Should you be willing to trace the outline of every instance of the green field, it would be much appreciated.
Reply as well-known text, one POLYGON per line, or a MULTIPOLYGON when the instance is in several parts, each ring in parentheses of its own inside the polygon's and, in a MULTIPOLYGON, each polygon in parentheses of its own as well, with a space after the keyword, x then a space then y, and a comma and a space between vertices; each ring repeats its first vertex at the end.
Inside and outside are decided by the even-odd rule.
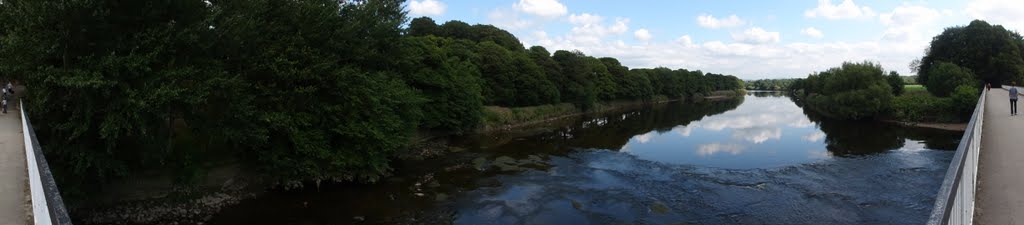
POLYGON ((922 91, 926 91, 925 87, 919 84, 915 84, 913 85, 904 85, 904 88, 905 92, 911 92, 922 91))

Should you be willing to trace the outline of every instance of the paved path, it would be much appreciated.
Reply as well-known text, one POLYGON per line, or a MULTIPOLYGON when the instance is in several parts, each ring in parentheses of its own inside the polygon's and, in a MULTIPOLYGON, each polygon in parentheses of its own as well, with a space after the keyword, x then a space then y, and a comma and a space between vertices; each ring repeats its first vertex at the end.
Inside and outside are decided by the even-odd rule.
POLYGON ((26 224, 27 220, 26 211, 27 213, 26 174, 27 176, 25 153, 20 114, 11 103, 9 106, 7 114, 0 114, 0 225, 26 224))
MULTIPOLYGON (((986 97, 985 110, 982 135, 982 144, 979 159, 978 182, 976 201, 976 214, 974 221, 978 224, 1024 224, 1024 114, 1010 115, 1008 90, 992 88, 986 97)), ((1024 107, 1024 97, 1018 103, 1018 114, 1024 107)))

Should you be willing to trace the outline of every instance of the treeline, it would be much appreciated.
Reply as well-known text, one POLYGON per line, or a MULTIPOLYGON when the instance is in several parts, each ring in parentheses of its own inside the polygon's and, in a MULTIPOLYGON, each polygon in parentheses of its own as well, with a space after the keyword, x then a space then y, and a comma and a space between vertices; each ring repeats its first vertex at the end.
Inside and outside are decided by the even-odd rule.
POLYGON ((917 82, 925 86, 928 93, 920 92, 902 93, 904 79, 894 72, 884 77, 882 68, 875 63, 845 63, 840 67, 814 74, 793 83, 790 89, 798 92, 808 107, 827 116, 842 119, 886 118, 907 121, 963 122, 969 120, 978 100, 981 89, 986 83, 996 87, 1014 82, 1021 84, 1024 73, 1024 38, 1016 32, 1007 30, 1000 25, 992 25, 982 20, 974 20, 969 25, 946 28, 942 33, 933 38, 923 57, 911 64, 912 69, 918 72, 917 82))
POLYGON ((827 116, 842 119, 859 119, 872 118, 881 115, 891 108, 891 103, 894 96, 899 94, 903 85, 902 80, 897 73, 893 72, 887 77, 879 64, 868 62, 857 63, 845 62, 839 67, 835 67, 824 71, 811 74, 806 78, 795 81, 790 87, 794 92, 798 92, 805 102, 806 106, 827 116))
POLYGON ((918 72, 917 82, 927 87, 930 93, 937 96, 948 96, 960 85, 980 86, 984 83, 989 83, 996 87, 1008 84, 1013 81, 1020 82, 1024 76, 1024 38, 1017 32, 1008 30, 1000 25, 993 25, 981 20, 975 20, 966 26, 958 26, 946 28, 942 33, 933 38, 923 57, 913 62, 910 68, 918 72))
POLYGON ((777 91, 790 90, 790 87, 794 81, 799 80, 795 78, 790 79, 762 79, 750 81, 745 81, 745 89, 750 90, 770 90, 777 91))
POLYGON ((658 95, 673 97, 705 95, 713 91, 742 89, 742 81, 733 76, 684 70, 671 70, 666 68, 644 69, 630 69, 622 65, 617 59, 608 57, 599 58, 586 55, 579 51, 556 50, 553 54, 540 45, 526 49, 517 38, 505 30, 489 25, 472 25, 459 21, 449 21, 439 25, 429 17, 411 19, 407 33, 409 40, 436 40, 433 42, 452 42, 461 44, 436 46, 440 49, 466 53, 455 57, 472 65, 468 70, 477 70, 481 75, 482 96, 486 105, 513 106, 529 106, 559 103, 572 103, 584 109, 592 107, 595 102, 622 99, 646 100, 658 95))
POLYGON ((238 158, 282 184, 299 185, 307 181, 374 180, 390 171, 389 158, 408 146, 415 131, 470 132, 480 123, 482 105, 525 106, 569 102, 585 110, 599 101, 621 99, 647 100, 656 96, 681 97, 742 88, 742 81, 732 76, 663 68, 630 70, 613 58, 596 58, 577 51, 549 51, 538 45, 527 49, 512 34, 492 26, 451 21, 438 25, 426 17, 408 21, 400 0, 349 1, 309 0, 112 1, 6 0, 0 6, 0 72, 27 84, 26 107, 61 186, 101 188, 104 182, 153 169, 164 170, 182 184, 202 178, 204 161, 223 157, 238 158))
POLYGON ((795 80, 790 88, 806 107, 830 118, 851 120, 868 119, 888 119, 906 121, 945 122, 959 122, 968 119, 978 97, 980 86, 962 85, 947 96, 938 97, 922 92, 904 93, 904 79, 894 70, 885 75, 884 70, 879 64, 870 62, 853 63, 845 62, 839 67, 835 67, 828 70, 811 74, 807 78, 795 80))

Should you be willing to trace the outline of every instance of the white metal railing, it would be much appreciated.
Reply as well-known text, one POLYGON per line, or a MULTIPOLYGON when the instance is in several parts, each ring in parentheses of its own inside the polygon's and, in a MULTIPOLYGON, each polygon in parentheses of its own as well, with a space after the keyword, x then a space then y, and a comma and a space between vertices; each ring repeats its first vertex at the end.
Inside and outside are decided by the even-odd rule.
POLYGON ((36 161, 35 156, 34 149, 28 129, 28 124, 26 120, 26 116, 23 105, 20 110, 24 141, 23 142, 25 146, 26 165, 28 169, 29 189, 31 196, 33 222, 38 225, 41 224, 52 224, 50 219, 46 200, 42 185, 41 178, 36 161))
POLYGON ((987 90, 982 87, 982 92, 973 114, 948 169, 935 201, 934 207, 928 221, 928 225, 961 224, 973 224, 975 195, 977 180, 978 156, 979 156, 987 90))
POLYGON ((25 154, 31 200, 33 224, 39 225, 62 224, 71 224, 70 218, 64 205, 62 198, 50 171, 44 155, 35 136, 35 133, 25 111, 25 106, 19 102, 25 149, 25 154))

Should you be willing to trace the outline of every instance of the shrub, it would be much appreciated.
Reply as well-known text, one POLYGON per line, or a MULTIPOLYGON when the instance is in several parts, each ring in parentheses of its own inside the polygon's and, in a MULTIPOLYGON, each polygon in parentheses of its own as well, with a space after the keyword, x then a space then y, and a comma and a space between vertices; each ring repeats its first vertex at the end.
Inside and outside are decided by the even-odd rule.
POLYGON ((936 66, 932 67, 931 71, 929 71, 930 77, 925 84, 929 92, 938 97, 948 97, 954 92, 956 88, 962 85, 971 85, 975 84, 973 72, 969 69, 958 66, 958 65, 946 62, 939 62, 936 66))
POLYGON ((833 68, 810 76, 805 80, 805 91, 809 91, 808 106, 821 113, 839 119, 861 119, 873 117, 883 114, 891 107, 891 101, 893 97, 892 91, 880 65, 871 62, 855 63, 846 62, 840 67, 833 68))

